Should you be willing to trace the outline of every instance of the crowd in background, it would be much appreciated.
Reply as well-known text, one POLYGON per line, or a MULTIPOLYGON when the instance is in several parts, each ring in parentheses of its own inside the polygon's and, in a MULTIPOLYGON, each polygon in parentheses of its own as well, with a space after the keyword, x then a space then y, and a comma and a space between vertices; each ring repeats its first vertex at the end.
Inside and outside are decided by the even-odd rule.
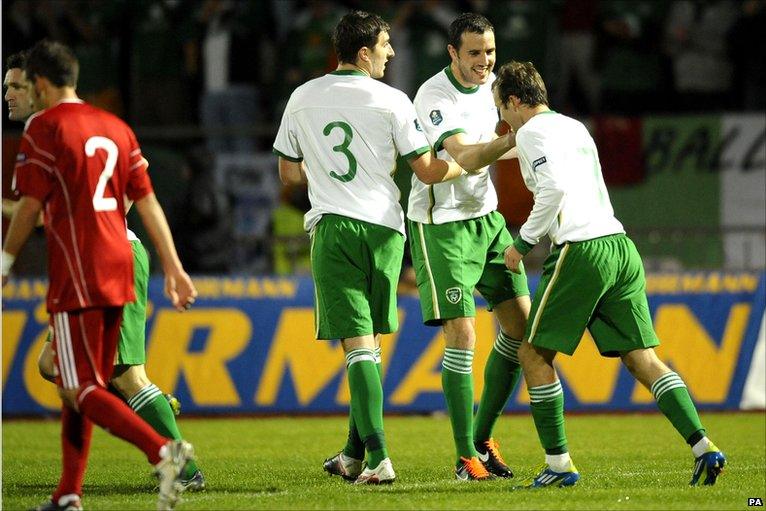
MULTIPOLYGON (((151 162, 155 185, 172 223, 181 254, 191 272, 289 272, 309 270, 301 216, 308 206, 305 189, 280 189, 268 153, 287 98, 299 84, 334 69, 337 63, 329 34, 339 19, 350 8, 379 13, 391 25, 390 36, 396 55, 388 66, 384 81, 413 97, 419 85, 450 62, 446 49, 448 25, 459 13, 469 11, 483 14, 494 24, 499 64, 512 59, 533 61, 548 85, 552 108, 575 116, 754 111, 766 109, 766 77, 763 32, 766 21, 766 0, 429 0, 9 0, 3 2, 2 58, 48 37, 65 43, 75 50, 81 65, 78 93, 84 100, 120 115, 134 127, 151 162)), ((6 133, 19 133, 22 126, 5 125, 6 133)))
MULTIPOLYGON (((384 80, 412 96, 422 82, 447 63, 446 34, 449 23, 459 12, 472 11, 486 15, 495 25, 499 63, 510 59, 534 61, 550 85, 551 103, 561 111, 580 114, 763 109, 765 104, 766 73, 762 27, 766 25, 764 0, 685 0, 661 2, 650 0, 386 0, 19 0, 3 2, 3 52, 5 56, 48 36, 73 46, 82 64, 79 92, 92 102, 123 115, 135 126, 170 125, 223 122, 230 125, 278 121, 285 100, 296 86, 335 67, 335 58, 329 34, 342 13, 353 7, 379 13, 390 23, 392 43, 397 53, 384 80)), ((247 139, 227 142, 248 150, 247 139)))

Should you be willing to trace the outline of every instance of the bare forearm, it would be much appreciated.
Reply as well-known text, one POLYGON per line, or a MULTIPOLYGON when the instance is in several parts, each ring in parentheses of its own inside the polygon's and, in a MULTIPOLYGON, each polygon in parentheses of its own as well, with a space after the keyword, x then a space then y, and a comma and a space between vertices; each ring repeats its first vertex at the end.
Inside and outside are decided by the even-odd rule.
POLYGON ((445 147, 452 157, 464 168, 469 172, 473 172, 483 168, 498 160, 511 150, 515 145, 515 136, 509 133, 486 143, 465 145, 457 143, 449 144, 445 143, 445 147))
POLYGON ((181 264, 177 254, 170 230, 165 215, 153 192, 135 203, 136 208, 157 252, 165 274, 172 271, 181 269, 181 264))
POLYGON ((410 160, 409 163, 415 174, 419 180, 426 184, 434 184, 443 182, 458 177, 463 174, 464 170, 456 163, 435 158, 430 151, 410 160))
POLYGON ((16 206, 5 239, 3 247, 3 251, 14 256, 18 255, 29 236, 36 225, 42 209, 42 203, 36 199, 30 197, 24 196, 20 200, 16 206))

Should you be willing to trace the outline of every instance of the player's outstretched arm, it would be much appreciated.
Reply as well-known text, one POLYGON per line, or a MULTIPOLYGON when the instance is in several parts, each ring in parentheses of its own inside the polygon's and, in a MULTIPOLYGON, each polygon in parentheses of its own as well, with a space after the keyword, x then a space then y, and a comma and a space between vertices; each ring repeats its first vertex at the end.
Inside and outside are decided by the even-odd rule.
POLYGON ((150 237, 157 251, 165 276, 165 292, 177 310, 182 311, 189 308, 194 302, 197 292, 190 278, 183 268, 179 259, 165 215, 153 192, 135 202, 135 206, 150 237))
POLYGON ((452 158, 461 166, 469 172, 477 171, 498 160, 516 146, 515 133, 509 132, 489 142, 484 143, 472 144, 467 142, 465 134, 461 132, 453 135, 444 140, 443 145, 452 158))
POLYGON ((42 203, 37 199, 30 196, 22 196, 17 206, 12 218, 8 229, 3 247, 2 258, 2 284, 5 285, 11 267, 16 257, 27 240, 35 226, 42 210, 42 203))
POLYGON ((409 163, 413 171, 420 181, 426 184, 435 184, 450 180, 460 176, 465 172, 463 168, 454 162, 449 162, 436 158, 430 151, 409 159, 409 163))

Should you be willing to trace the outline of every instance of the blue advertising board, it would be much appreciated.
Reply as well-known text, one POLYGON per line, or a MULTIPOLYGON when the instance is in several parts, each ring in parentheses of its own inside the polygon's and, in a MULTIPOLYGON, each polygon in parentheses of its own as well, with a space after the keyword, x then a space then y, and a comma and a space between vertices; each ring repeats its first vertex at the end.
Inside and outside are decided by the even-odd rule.
MULTIPOLYGON (((346 412, 349 401, 341 343, 314 340, 313 285, 310 278, 244 277, 201 277, 195 279, 200 295, 193 309, 178 314, 162 294, 162 280, 154 277, 150 284, 147 330, 147 371, 154 384, 182 400, 184 413, 218 414, 255 413, 311 413, 346 412)), ((738 409, 764 314, 765 280, 763 273, 705 273, 648 274, 647 285, 650 309, 661 343, 657 354, 683 378, 701 409, 738 409)), ((47 335, 48 320, 44 302, 46 287, 45 280, 14 279, 3 289, 2 336, 2 409, 4 417, 51 413, 61 407, 54 386, 42 379, 37 372, 37 357, 47 335)), ((445 410, 440 373, 444 342, 441 329, 423 325, 417 296, 399 296, 400 331, 383 338, 383 360, 386 411, 422 413, 445 410)), ((600 357, 587 332, 574 357, 560 356, 556 359, 568 410, 638 410, 655 408, 650 392, 635 382, 618 360, 600 357)), ((496 323, 477 297, 477 342, 474 366, 476 400, 483 389, 483 366, 496 334, 496 323)), ((527 411, 528 395, 522 382, 508 403, 507 411, 527 411)))

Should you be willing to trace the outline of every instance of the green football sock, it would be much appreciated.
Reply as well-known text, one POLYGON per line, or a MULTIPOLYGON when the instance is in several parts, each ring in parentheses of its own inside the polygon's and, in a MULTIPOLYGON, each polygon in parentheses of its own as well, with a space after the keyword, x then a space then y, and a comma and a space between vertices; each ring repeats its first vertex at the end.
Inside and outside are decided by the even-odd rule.
MULTIPOLYGON (((350 405, 349 414, 349 427, 347 443, 343 450, 344 455, 357 459, 364 459, 365 449, 364 444, 357 430, 351 406, 350 405)), ((375 348, 374 354, 375 356, 376 367, 382 383, 382 369, 381 348, 375 348)))
POLYGON ((568 451, 564 420, 564 402, 563 391, 559 380, 550 384, 529 388, 530 402, 531 411, 540 441, 547 455, 563 454, 568 451))
POLYGON ((705 432, 695 407, 684 382, 676 373, 671 371, 658 378, 651 386, 651 391, 661 411, 670 421, 675 428, 687 442, 693 442, 695 438, 701 438, 705 432))
POLYGON ((382 407, 383 403, 383 393, 379 374, 376 367, 373 349, 355 349, 346 354, 348 377, 351 396, 351 407, 355 425, 368 453, 368 467, 376 468, 382 460, 388 457, 384 436, 382 407))
MULTIPOLYGON (((155 384, 149 384, 143 388, 131 398, 128 401, 129 406, 145 421, 162 436, 176 440, 183 439, 178 428, 172 408, 163 394, 155 384)), ((184 471, 184 478, 189 479, 198 469, 196 463, 191 459, 187 464, 184 471)))
POLYGON ((517 356, 517 352, 521 341, 509 337, 500 331, 496 339, 485 366, 484 377, 485 383, 475 419, 474 430, 474 443, 483 443, 491 438, 494 426, 498 418, 502 413, 520 378, 521 370, 517 356))
POLYGON ((474 396, 472 372, 473 350, 465 350, 446 347, 442 365, 442 384, 452 428, 457 457, 456 464, 460 464, 460 457, 470 458, 478 455, 473 444, 473 400, 474 396))

